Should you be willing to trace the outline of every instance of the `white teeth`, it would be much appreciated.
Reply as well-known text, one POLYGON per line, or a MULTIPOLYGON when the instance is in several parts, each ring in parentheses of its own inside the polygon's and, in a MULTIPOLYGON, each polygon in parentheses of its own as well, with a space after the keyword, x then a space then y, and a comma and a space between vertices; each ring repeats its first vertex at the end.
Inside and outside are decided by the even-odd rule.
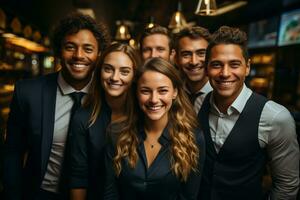
POLYGON ((83 68, 87 66, 84 64, 73 64, 74 67, 79 68, 83 68))
POLYGON ((218 81, 219 84, 227 86, 232 84, 235 82, 233 81, 218 81))
POLYGON ((117 89, 121 87, 123 85, 119 84, 115 84, 109 83, 109 86, 114 89, 117 89))
POLYGON ((148 109, 152 111, 160 110, 159 109, 163 106, 160 105, 158 106, 147 106, 148 109))

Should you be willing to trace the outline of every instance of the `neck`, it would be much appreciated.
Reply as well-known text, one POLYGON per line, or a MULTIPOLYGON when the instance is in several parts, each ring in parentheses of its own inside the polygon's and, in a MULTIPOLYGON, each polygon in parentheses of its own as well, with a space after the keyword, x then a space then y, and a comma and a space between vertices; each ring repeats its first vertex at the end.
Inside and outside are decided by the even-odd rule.
POLYGON ((126 117, 124 116, 125 108, 125 99, 126 95, 123 95, 118 97, 114 97, 107 95, 105 95, 105 97, 106 101, 110 108, 112 112, 112 116, 111 117, 112 121, 115 121, 121 118, 126 117))
POLYGON ((193 81, 187 80, 187 86, 190 92, 194 94, 195 93, 202 89, 207 82, 208 80, 208 78, 206 77, 204 78, 200 81, 193 81))
POLYGON ((168 121, 168 116, 163 117, 165 118, 159 120, 155 120, 145 119, 145 129, 147 133, 148 136, 149 134, 155 136, 157 136, 157 138, 162 134, 163 130, 167 125, 168 121))
POLYGON ((63 69, 62 71, 62 75, 64 80, 73 88, 78 91, 82 90, 89 82, 91 78, 91 76, 86 78, 82 80, 75 80, 68 75, 63 69))

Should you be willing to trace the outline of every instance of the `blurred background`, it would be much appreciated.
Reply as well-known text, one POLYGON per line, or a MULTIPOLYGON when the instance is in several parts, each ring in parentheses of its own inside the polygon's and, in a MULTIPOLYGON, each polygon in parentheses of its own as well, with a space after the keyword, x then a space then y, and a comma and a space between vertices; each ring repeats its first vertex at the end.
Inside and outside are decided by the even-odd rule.
MULTIPOLYGON (((212 32, 222 25, 227 25, 240 28, 248 33, 248 45, 252 61, 251 72, 247 80, 247 85, 257 92, 287 107, 294 117, 297 125, 297 132, 299 137, 300 113, 300 64, 299 60, 300 54, 300 0, 185 0, 78 0, 0 0, 0 125, 1 151, 3 151, 3 142, 5 138, 5 126, 9 110, 9 106, 15 82, 20 79, 31 78, 56 71, 58 64, 53 55, 49 38, 54 24, 68 13, 75 10, 92 15, 96 20, 102 18, 109 26, 112 37, 117 41, 127 42, 138 49, 138 38, 143 28, 154 23, 167 27, 175 33, 185 26, 199 25, 207 28, 212 32)), ((1 176, 0 178, 0 192, 1 190, 1 176)))

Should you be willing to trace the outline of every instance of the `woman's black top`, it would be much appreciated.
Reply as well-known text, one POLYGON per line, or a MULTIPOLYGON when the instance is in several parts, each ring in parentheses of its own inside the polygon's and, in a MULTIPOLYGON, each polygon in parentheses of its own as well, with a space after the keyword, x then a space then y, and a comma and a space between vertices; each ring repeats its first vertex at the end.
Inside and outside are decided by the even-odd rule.
POLYGON ((70 160, 70 177, 69 184, 71 189, 78 188, 87 188, 87 200, 98 200, 103 198, 104 180, 105 175, 104 170, 104 164, 105 146, 107 143, 108 138, 107 135, 107 126, 109 125, 111 117, 111 111, 107 104, 103 103, 100 114, 95 122, 91 127, 89 124, 89 120, 91 112, 91 109, 83 108, 79 110, 74 116, 70 134, 70 153, 71 151, 70 160))
POLYGON ((199 188, 203 163, 204 165, 205 150, 203 133, 199 130, 195 131, 197 141, 200 151, 200 155, 199 168, 197 172, 191 172, 186 182, 180 181, 175 175, 171 169, 171 163, 170 159, 171 151, 170 149, 171 145, 171 140, 167 128, 165 128, 159 139, 159 142, 162 146, 157 156, 148 169, 148 167, 144 145, 144 140, 146 139, 146 135, 143 129, 140 129, 138 134, 139 142, 137 149, 138 155, 138 160, 135 168, 131 168, 125 158, 122 162, 122 170, 118 178, 116 177, 112 160, 115 154, 114 147, 113 145, 108 146, 106 151, 105 162, 106 178, 104 199, 107 200, 117 199, 124 200, 169 200, 192 200, 197 199, 197 196, 199 188))

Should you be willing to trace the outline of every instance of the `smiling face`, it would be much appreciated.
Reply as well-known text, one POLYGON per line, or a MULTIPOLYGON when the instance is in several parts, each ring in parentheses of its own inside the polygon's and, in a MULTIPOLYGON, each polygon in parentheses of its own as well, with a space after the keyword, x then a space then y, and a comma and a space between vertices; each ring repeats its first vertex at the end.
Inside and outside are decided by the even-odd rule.
POLYGON ((192 82, 199 82, 203 81, 206 82, 207 80, 205 72, 204 64, 205 58, 205 54, 208 43, 205 39, 202 38, 192 39, 188 37, 184 37, 179 40, 178 45, 178 51, 176 56, 177 64, 179 67, 184 73, 187 79, 187 81, 192 82))
POLYGON ((160 34, 153 34, 144 38, 141 45, 142 45, 142 47, 141 51, 143 60, 147 60, 147 59, 155 57, 159 57, 164 59, 168 61, 170 59, 170 55, 171 51, 169 45, 169 39, 166 35, 160 34))
POLYGON ((119 97, 125 94, 130 86, 132 82, 134 76, 134 72, 133 63, 128 55, 123 52, 110 52, 104 59, 104 60, 103 64, 101 68, 101 83, 104 89, 106 96, 111 97, 119 97))
POLYGON ((250 61, 246 61, 243 55, 242 50, 239 45, 231 44, 220 44, 215 46, 211 49, 211 53, 210 57, 208 61, 207 72, 210 82, 214 90, 214 94, 216 101, 220 102, 225 101, 231 105, 238 96, 242 90, 246 75, 248 76, 250 69, 250 61))
POLYGON ((62 45, 61 56, 62 74, 65 80, 72 86, 76 89, 81 89, 89 82, 96 64, 97 58, 99 53, 97 40, 91 31, 83 29, 76 33, 66 36, 62 45))
POLYGON ((142 74, 138 81, 137 95, 140 107, 148 120, 153 121, 163 120, 163 121, 167 122, 168 118, 168 113, 172 105, 173 101, 177 95, 177 89, 174 88, 170 78, 163 74, 155 71, 147 71, 142 74))

